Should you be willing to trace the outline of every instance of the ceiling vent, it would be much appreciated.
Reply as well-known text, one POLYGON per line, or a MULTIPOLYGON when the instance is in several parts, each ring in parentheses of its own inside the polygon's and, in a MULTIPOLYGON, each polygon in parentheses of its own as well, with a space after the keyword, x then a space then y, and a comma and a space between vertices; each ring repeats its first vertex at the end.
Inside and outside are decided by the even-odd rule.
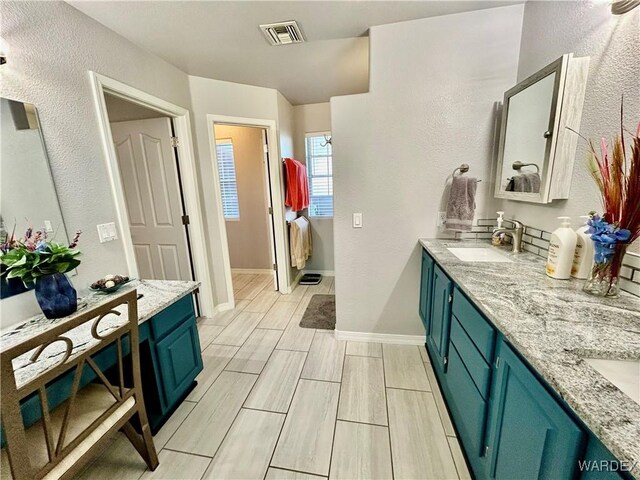
POLYGON ((285 21, 287 22, 282 22, 270 24, 260 25, 260 28, 271 45, 284 45, 288 44, 301 43, 305 41, 305 39, 299 26, 296 21, 285 21))

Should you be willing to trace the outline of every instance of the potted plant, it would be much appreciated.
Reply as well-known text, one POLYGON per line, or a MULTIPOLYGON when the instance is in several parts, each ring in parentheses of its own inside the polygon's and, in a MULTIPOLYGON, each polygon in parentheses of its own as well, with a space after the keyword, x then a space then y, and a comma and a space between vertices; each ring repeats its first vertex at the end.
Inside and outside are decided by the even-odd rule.
POLYGON ((593 143, 589 142, 590 148, 588 162, 591 174, 602 195, 603 212, 601 216, 591 212, 587 233, 591 234, 595 253, 594 265, 590 277, 584 287, 585 291, 598 296, 615 297, 619 295, 618 282, 624 256, 629 245, 640 237, 640 123, 635 133, 630 133, 630 156, 626 150, 627 143, 622 125, 622 109, 621 112, 621 132, 613 139, 610 152, 605 138, 601 142, 600 153, 596 152, 593 143))
POLYGON ((19 278, 26 285, 35 283, 35 291, 37 300, 45 316, 50 319, 64 317, 76 311, 77 307, 77 294, 65 273, 76 268, 80 264, 80 260, 76 258, 81 253, 76 248, 81 232, 78 231, 68 246, 47 239, 47 234, 45 230, 34 231, 33 228, 28 228, 23 238, 18 240, 13 233, 0 247, 0 261, 6 268, 3 274, 9 278, 19 278))

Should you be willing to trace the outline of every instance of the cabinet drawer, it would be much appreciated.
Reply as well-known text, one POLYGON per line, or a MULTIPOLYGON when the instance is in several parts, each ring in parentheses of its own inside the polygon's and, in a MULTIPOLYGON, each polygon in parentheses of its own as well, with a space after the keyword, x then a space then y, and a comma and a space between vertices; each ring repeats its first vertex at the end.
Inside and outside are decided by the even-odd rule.
POLYGON ((189 387, 203 367, 198 334, 195 318, 185 322, 157 344, 157 352, 163 388, 168 405, 173 405, 189 387))
POLYGON ((477 475, 479 467, 477 459, 484 454, 484 430, 486 419, 486 403, 477 390, 474 383, 464 365, 455 344, 451 344, 449 353, 448 388, 450 394, 446 399, 457 430, 472 467, 477 475))
POLYGON ((455 314, 452 318, 450 340, 456 346, 457 352, 479 392, 485 400, 488 398, 491 371, 490 367, 479 352, 475 345, 461 326, 455 314))
POLYGON ((195 318, 195 313, 193 305, 192 295, 189 294, 163 310, 154 316, 149 320, 154 338, 157 341, 191 317, 195 318))
POLYGON ((456 286, 454 293, 452 312, 458 319, 461 325, 486 361, 490 363, 493 357, 493 352, 495 344, 495 330, 483 317, 461 291, 456 286))

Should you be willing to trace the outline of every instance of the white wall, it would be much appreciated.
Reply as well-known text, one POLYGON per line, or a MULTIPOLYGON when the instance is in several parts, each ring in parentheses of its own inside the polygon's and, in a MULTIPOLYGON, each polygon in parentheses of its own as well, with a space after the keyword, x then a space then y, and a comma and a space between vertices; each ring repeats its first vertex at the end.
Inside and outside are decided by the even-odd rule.
MULTIPOLYGON (((306 133, 331 131, 331 111, 330 102, 294 106, 294 146, 295 158, 304 163, 306 155, 305 138, 306 133)), ((333 218, 309 218, 308 212, 304 212, 310 221, 313 241, 313 254, 307 263, 305 270, 310 271, 334 271, 334 263, 333 218)))
MULTIPOLYGON (((371 93, 331 98, 331 122, 333 135, 335 211, 334 223, 336 287, 337 330, 412 335, 424 335, 424 330, 418 316, 418 303, 420 252, 416 239, 436 236, 436 212, 447 176, 462 162, 470 163, 473 174, 485 179, 490 176, 494 104, 516 80, 523 8, 518 5, 375 27, 370 30, 371 93), (363 212, 363 229, 351 229, 352 212, 363 212)), ((479 186, 478 211, 482 213, 490 182, 484 181, 479 186)))
MULTIPOLYGON (((580 2, 546 1, 548 2, 526 2, 518 76, 518 81, 522 80, 562 55, 572 52, 577 56, 590 56, 590 67, 581 125, 581 134, 597 142, 602 136, 611 137, 620 130, 620 104, 621 94, 625 97, 625 127, 634 132, 640 118, 640 7, 623 16, 613 16, 610 12, 609 2, 580 2)), ((558 226, 557 216, 566 215, 573 217, 574 223, 578 225, 580 215, 585 215, 591 210, 602 210, 597 189, 586 168, 587 144, 581 140, 578 146, 569 200, 556 201, 549 205, 539 205, 505 200, 499 203, 499 210, 506 210, 507 216, 517 218, 526 224, 552 231, 558 226)))
MULTIPOLYGON (((127 272, 121 241, 99 244, 97 236, 96 224, 115 221, 116 217, 88 74, 88 70, 94 70, 186 108, 190 107, 188 76, 163 60, 145 51, 63 2, 5 2, 0 3, 0 27, 3 38, 10 48, 8 63, 0 68, 0 96, 32 103, 38 108, 43 134, 64 219, 69 233, 79 229, 84 231, 79 247, 83 254, 77 276, 72 278, 74 285, 81 290, 103 274, 127 272)), ((0 302, 1 321, 3 327, 39 312, 33 291, 0 302)))

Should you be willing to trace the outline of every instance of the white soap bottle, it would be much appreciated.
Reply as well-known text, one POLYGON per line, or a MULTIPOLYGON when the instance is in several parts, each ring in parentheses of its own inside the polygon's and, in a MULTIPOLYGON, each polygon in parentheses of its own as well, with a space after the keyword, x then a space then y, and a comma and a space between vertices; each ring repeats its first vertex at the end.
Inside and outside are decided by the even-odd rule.
POLYGON ((584 219, 584 224, 576 230, 577 238, 577 242, 571 272, 571 276, 578 279, 587 279, 591 272, 594 260, 594 249, 590 234, 586 233, 589 228, 587 222, 591 216, 586 216, 582 216, 579 218, 584 219))
POLYGON ((557 218, 561 220, 561 226, 553 232, 550 241, 546 270, 546 274, 552 278, 561 279, 569 279, 573 262, 577 241, 577 234, 571 227, 571 218, 563 216, 557 218))

